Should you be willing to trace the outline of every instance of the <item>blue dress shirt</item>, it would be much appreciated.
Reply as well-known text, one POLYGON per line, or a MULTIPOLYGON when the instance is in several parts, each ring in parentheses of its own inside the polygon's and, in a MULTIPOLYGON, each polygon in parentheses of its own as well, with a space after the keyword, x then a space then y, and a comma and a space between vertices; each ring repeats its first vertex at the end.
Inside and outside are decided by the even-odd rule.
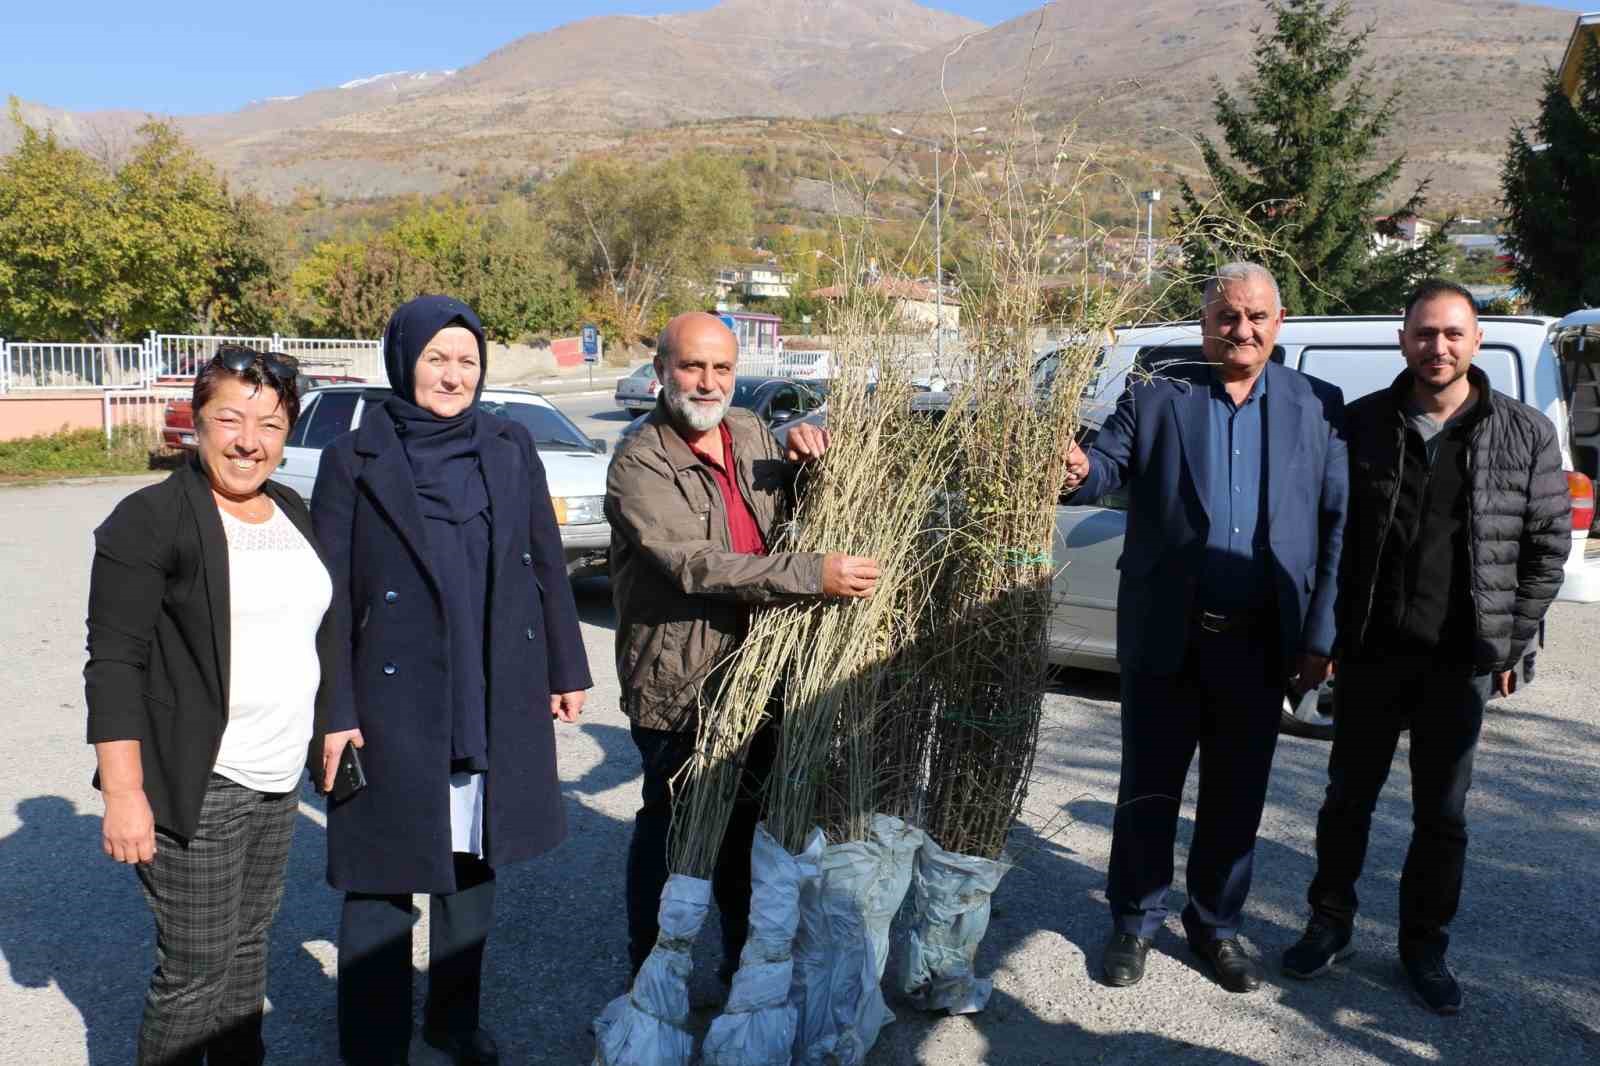
POLYGON ((1254 610, 1267 605, 1271 587, 1268 566, 1265 479, 1265 372, 1259 375, 1244 402, 1236 406, 1219 378, 1210 374, 1209 485, 1204 486, 1210 521, 1206 547, 1206 561, 1199 585, 1199 607, 1226 614, 1254 610))

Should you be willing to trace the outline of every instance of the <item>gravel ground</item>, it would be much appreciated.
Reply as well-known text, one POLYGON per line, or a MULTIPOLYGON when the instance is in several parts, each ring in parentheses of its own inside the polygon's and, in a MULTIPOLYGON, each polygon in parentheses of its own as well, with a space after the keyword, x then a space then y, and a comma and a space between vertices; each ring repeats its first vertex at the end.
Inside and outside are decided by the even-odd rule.
MULTIPOLYGON (((868 1060, 871 1066, 1123 1062, 1348 1064, 1409 1061, 1600 1062, 1600 932, 1595 885, 1600 882, 1600 712, 1593 697, 1600 608, 1556 605, 1536 685, 1492 709, 1479 753, 1466 890, 1451 956, 1466 991, 1463 1015, 1436 1019, 1410 1002, 1395 961, 1397 877, 1409 831, 1408 770, 1399 758, 1376 820, 1354 959, 1330 976, 1306 985, 1279 977, 1275 961, 1301 929, 1327 746, 1288 738, 1280 746, 1246 922, 1246 940, 1268 965, 1269 985, 1254 996, 1229 996, 1202 974, 1187 955, 1175 917, 1157 943, 1145 982, 1134 989, 1108 990, 1093 979, 1107 923, 1102 893, 1119 756, 1115 681, 1092 674, 1065 675, 1050 695, 1026 822, 1016 835, 1017 866, 1001 885, 978 966, 995 978, 995 997, 986 1013, 964 1018, 927 1018, 902 1005, 868 1060)), ((0 729, 7 738, 0 797, 0 1061, 23 1064, 127 1063, 152 956, 152 927, 131 873, 105 860, 98 848, 99 801, 89 785, 92 755, 82 741, 81 664, 90 530, 137 481, 123 480, 0 489, 0 581, 13 590, 0 617, 0 637, 19 666, 0 688, 0 729)), ((593 1051, 587 1023, 622 986, 626 966, 620 885, 639 768, 616 698, 607 589, 596 581, 579 585, 587 645, 599 681, 583 725, 558 734, 572 838, 547 858, 502 871, 498 926, 489 951, 485 1014, 511 1062, 584 1064, 593 1051)), ((335 1062, 333 954, 338 898, 322 881, 324 838, 319 800, 305 794, 283 909, 273 935, 267 1037, 274 1063, 335 1062)), ((693 992, 701 1003, 714 995, 712 932, 702 938, 693 992)), ((1186 848, 1193 800, 1192 781, 1178 847, 1186 848)), ((418 917, 418 963, 425 962, 425 912, 418 917)))

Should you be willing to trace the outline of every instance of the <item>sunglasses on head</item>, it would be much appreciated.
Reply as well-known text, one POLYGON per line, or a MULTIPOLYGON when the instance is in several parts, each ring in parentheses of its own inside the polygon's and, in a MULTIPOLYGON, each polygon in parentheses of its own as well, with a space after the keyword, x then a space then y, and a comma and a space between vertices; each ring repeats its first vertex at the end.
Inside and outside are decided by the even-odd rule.
POLYGON ((212 361, 235 374, 242 374, 257 364, 267 373, 281 381, 292 382, 299 373, 298 362, 294 357, 256 351, 239 347, 219 349, 212 361))

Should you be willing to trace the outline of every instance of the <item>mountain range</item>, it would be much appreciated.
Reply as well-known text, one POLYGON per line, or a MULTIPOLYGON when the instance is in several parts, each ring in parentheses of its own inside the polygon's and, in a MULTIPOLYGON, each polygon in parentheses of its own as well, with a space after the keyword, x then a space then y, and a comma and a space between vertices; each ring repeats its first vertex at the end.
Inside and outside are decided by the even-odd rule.
MULTIPOLYGON (((1066 0, 993 27, 908 0, 725 0, 708 10, 669 15, 592 17, 519 38, 460 70, 388 72, 295 97, 261 101, 225 114, 171 116, 236 182, 279 200, 307 187, 340 199, 437 192, 484 175, 516 178, 546 172, 583 152, 624 147, 644 131, 679 130, 678 142, 719 138, 718 124, 759 115, 790 120, 850 115, 877 124, 949 129, 948 106, 974 123, 1003 117, 1023 87, 1030 116, 1046 126, 1071 124, 1108 151, 1140 151, 1188 170, 1197 165, 1193 134, 1212 133, 1213 78, 1231 86, 1248 71, 1255 47, 1250 31, 1267 17, 1260 0, 1214 0, 1203 6, 1177 0, 1066 0)), ((1401 92, 1401 109, 1387 150, 1408 153, 1408 179, 1431 177, 1436 201, 1471 203, 1491 199, 1509 127, 1533 115, 1545 66, 1558 60, 1572 26, 1572 12, 1508 0, 1353 0, 1350 26, 1372 26, 1367 46, 1375 90, 1401 92)), ((28 101, 24 117, 53 125, 66 140, 115 144, 142 116, 127 112, 69 113, 28 101)))

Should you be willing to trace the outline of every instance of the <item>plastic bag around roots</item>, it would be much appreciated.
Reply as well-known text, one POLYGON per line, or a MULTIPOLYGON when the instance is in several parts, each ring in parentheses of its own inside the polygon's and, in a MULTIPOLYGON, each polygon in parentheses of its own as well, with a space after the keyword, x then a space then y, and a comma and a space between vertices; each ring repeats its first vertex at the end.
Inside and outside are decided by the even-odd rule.
POLYGON ((596 1048, 594 1066, 689 1066, 694 1050, 694 1037, 685 1029, 690 1009, 687 985, 692 968, 691 950, 706 918, 711 894, 711 882, 674 873, 664 886, 658 915, 659 929, 658 939, 633 982, 631 991, 609 1002, 595 1021, 596 1048))
POLYGON ((887 955, 889 927, 911 881, 913 858, 925 834, 888 815, 874 815, 870 839, 821 847, 823 834, 815 830, 810 843, 820 850, 819 875, 801 886, 801 923, 796 938, 794 1000, 799 1013, 794 1062, 807 1065, 857 1066, 873 1046, 883 1026, 894 1019, 882 996, 881 979, 887 955))
POLYGON ((945 851, 928 838, 917 853, 912 886, 915 911, 902 966, 902 990, 918 1008, 961 1014, 982 1011, 992 992, 992 981, 974 974, 974 958, 989 923, 992 893, 1011 866, 1007 862, 945 851))
POLYGON ((793 973, 792 951, 799 918, 799 896, 802 879, 816 875, 815 856, 809 862, 790 855, 762 824, 757 827, 751 854, 752 890, 749 932, 723 1013, 714 1020, 705 1041, 702 1061, 708 1066, 789 1066, 796 1033, 796 1010, 789 997, 793 973))

